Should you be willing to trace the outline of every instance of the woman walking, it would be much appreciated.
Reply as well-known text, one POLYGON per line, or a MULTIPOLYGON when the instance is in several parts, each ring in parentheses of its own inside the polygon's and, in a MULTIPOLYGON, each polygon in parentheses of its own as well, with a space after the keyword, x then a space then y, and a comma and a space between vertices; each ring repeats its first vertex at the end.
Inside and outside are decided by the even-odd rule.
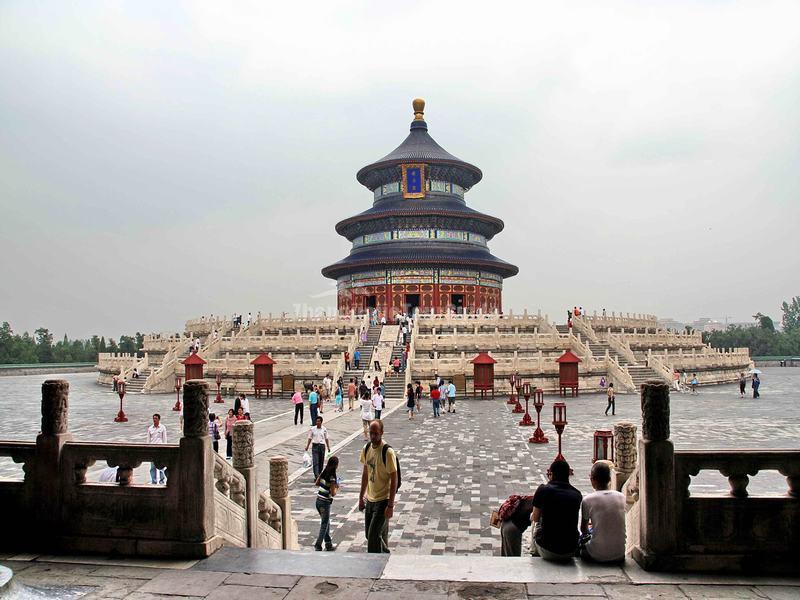
POLYGON ((433 415, 435 417, 440 417, 440 393, 438 385, 435 383, 430 384, 430 398, 432 403, 433 415))
POLYGON ((209 413, 209 422, 208 426, 209 430, 209 434, 212 440, 212 445, 215 455, 219 450, 219 441, 221 437, 219 429, 219 425, 217 421, 215 413, 209 413))
POLYGON ((236 421, 236 418, 233 409, 229 409, 225 422, 226 455, 227 459, 232 459, 232 434, 233 426, 236 421))
POLYGON ((613 382, 608 384, 607 394, 607 398, 608 402, 605 411, 605 415, 608 415, 608 410, 611 409, 612 411, 612 416, 615 415, 615 397, 613 385, 613 382))
POLYGON ((408 419, 411 420, 414 418, 414 413, 416 406, 416 394, 412 384, 408 382, 406 391, 407 405, 408 419))
POLYGON ((295 391, 292 397, 292 401, 294 406, 294 425, 298 425, 298 415, 301 426, 303 422, 304 411, 302 393, 299 391, 295 391))
POLYGON ((314 547, 316 551, 321 551, 323 540, 325 543, 325 551, 334 551, 335 547, 332 542, 330 535, 330 511, 333 499, 338 490, 338 485, 336 473, 338 465, 338 457, 331 455, 327 464, 315 481, 315 485, 319 485, 316 500, 316 508, 321 518, 319 534, 314 547))

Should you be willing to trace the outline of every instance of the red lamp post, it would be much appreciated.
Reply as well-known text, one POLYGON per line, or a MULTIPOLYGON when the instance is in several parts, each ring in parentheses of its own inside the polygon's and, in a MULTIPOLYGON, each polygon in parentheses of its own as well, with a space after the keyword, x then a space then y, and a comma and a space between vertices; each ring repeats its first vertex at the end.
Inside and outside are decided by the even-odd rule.
POLYGON ((509 382, 511 386, 511 394, 509 399, 507 402, 508 405, 513 405, 518 403, 515 393, 518 378, 516 374, 512 374, 509 379, 509 382))
POLYGON ((225 403, 221 396, 220 390, 221 390, 222 375, 218 372, 215 377, 215 381, 217 386, 217 393, 216 397, 214 401, 216 403, 225 403))
POLYGON ((516 382, 516 388, 515 405, 512 413, 520 414, 524 412, 524 411, 519 400, 521 390, 522 386, 522 382, 521 378, 517 378, 516 382))
POLYGON ((118 383, 118 393, 120 400, 120 408, 118 413, 114 421, 117 422, 127 422, 128 420, 124 412, 123 407, 123 397, 124 399, 126 385, 124 380, 120 380, 118 383))
POLYGON ((567 425, 566 404, 561 402, 558 402, 553 404, 553 425, 555 426, 558 436, 558 453, 554 460, 566 460, 562 453, 562 436, 565 426, 567 425))
POLYGON ((544 405, 543 395, 543 391, 541 388, 537 388, 534 393, 534 407, 537 413, 537 426, 532 437, 529 438, 529 443, 534 443, 538 444, 543 443, 549 443, 548 438, 544 434, 540 426, 541 411, 544 405))
POLYGON ((172 409, 174 411, 180 411, 181 409, 180 393, 181 389, 181 384, 182 380, 181 376, 176 376, 175 380, 175 384, 174 388, 176 392, 176 402, 172 409))
POLYGON ((525 413, 522 418, 518 425, 521 426, 532 426, 533 424, 532 419, 529 413, 529 401, 531 393, 531 387, 529 382, 525 382, 523 386, 523 392, 525 399, 525 413))
POLYGON ((609 430, 595 430, 593 438, 593 444, 594 450, 593 463, 599 460, 609 460, 613 462, 614 458, 614 452, 613 433, 609 430))

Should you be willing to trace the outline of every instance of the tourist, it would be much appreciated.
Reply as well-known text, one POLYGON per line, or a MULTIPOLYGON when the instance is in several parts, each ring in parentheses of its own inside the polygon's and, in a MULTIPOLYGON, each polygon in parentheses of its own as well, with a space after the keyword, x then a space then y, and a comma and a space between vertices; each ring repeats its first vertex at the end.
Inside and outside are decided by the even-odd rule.
POLYGON ((605 320, 606 314, 606 310, 604 307, 602 310, 602 316, 605 320))
POLYGON ((607 393, 607 406, 605 410, 605 415, 608 416, 608 410, 611 409, 612 411, 612 416, 615 415, 615 393, 614 389, 613 382, 610 382, 608 386, 607 393))
POLYGON ((446 389, 448 408, 448 413, 452 412, 452 414, 456 412, 454 407, 456 398, 456 388, 451 378, 446 389))
POLYGON ((209 421, 208 425, 209 435, 212 440, 212 446, 215 453, 218 453, 219 449, 219 439, 221 439, 218 422, 215 413, 209 413, 209 421))
POLYGON ((316 422, 317 415, 319 411, 319 396, 318 389, 317 385, 314 385, 312 390, 309 394, 309 407, 310 415, 312 423, 316 422))
POLYGON ((533 510, 533 496, 528 495, 524 496, 512 496, 501 506, 500 514, 506 506, 511 513, 502 518, 500 529, 501 537, 501 557, 520 557, 522 548, 522 536, 531 524, 531 514, 533 510))
POLYGON ((298 423, 298 415, 301 426, 303 424, 304 410, 302 394, 300 391, 295 391, 291 398, 294 408, 294 425, 296 426, 298 423))
POLYGON ((673 379, 675 388, 677 392, 682 392, 682 390, 680 382, 680 375, 678 371, 674 369, 673 375, 673 379))
POLYGON ((360 352, 358 348, 356 348, 354 354, 353 353, 354 370, 359 370, 360 368, 360 352))
POLYGON ((357 389, 353 378, 350 378, 350 382, 349 382, 347 390, 348 396, 349 410, 352 411, 353 409, 353 405, 356 394, 357 389))
POLYGON ((420 411, 421 400, 423 396, 423 389, 421 381, 416 381, 415 396, 415 404, 416 412, 419 413, 420 411))
POLYGON ((248 420, 244 413, 244 409, 240 406, 237 411, 236 414, 236 421, 241 421, 248 420))
POLYGON ((330 535, 330 509, 332 505, 334 497, 338 490, 338 480, 336 472, 338 465, 338 457, 331 456, 324 468, 315 479, 315 483, 318 487, 316 501, 316 507, 321 519, 319 534, 314 546, 316 551, 321 551, 323 540, 325 543, 325 551, 334 551, 335 547, 332 542, 330 535))
POLYGON ((595 491, 585 496, 581 504, 581 533, 582 533, 580 554, 583 559, 602 563, 621 562, 625 559, 625 510, 626 502, 624 494, 609 488, 611 480, 611 470, 606 462, 598 461, 592 466, 590 476, 591 485, 595 491))
POLYGON ((445 408, 447 404, 447 388, 445 384, 443 379, 440 378, 438 387, 439 391, 440 404, 442 408, 445 408))
POLYGON ((360 453, 360 461, 363 465, 359 498, 359 511, 365 511, 365 530, 368 553, 389 553, 388 542, 388 523, 393 515, 398 479, 397 459, 394 450, 382 440, 383 426, 382 421, 372 421, 369 426, 369 437, 370 441, 360 453))
POLYGON ((360 401, 362 425, 363 429, 364 439, 369 439, 369 426, 373 418, 373 403, 369 396, 365 397, 362 394, 360 401))
POLYGON ((381 392, 380 386, 373 389, 372 401, 375 415, 374 414, 374 419, 381 420, 381 413, 383 409, 384 403, 384 398, 381 392))
POLYGON ((232 459, 232 436, 233 426, 237 420, 233 409, 229 409, 225 422, 224 427, 226 443, 226 457, 228 460, 232 459))
POLYGON ((313 476, 317 479, 323 468, 326 446, 329 453, 331 451, 328 433, 327 429, 322 426, 323 420, 322 416, 318 415, 315 420, 315 425, 311 427, 307 437, 307 443, 305 449, 306 453, 311 445, 312 453, 313 476))
POLYGON ((744 398, 746 387, 746 377, 744 373, 740 373, 739 378, 739 380, 740 398, 744 398))
POLYGON ((395 357, 393 361, 392 360, 392 365, 395 375, 399 374, 400 370, 401 362, 399 357, 395 357))
POLYGON ((601 389, 605 389, 606 385, 606 380, 604 376, 601 376, 599 384, 599 386, 601 389))
POLYGON ((139 377, 139 372, 137 367, 134 367, 133 371, 132 376, 134 379, 138 379, 139 377))
POLYGON ((236 396, 233 409, 234 409, 234 414, 238 414, 238 409, 242 406, 241 401, 241 396, 240 394, 236 396))
POLYGON ((240 394, 240 405, 246 418, 250 421, 250 406, 249 401, 244 393, 240 394))
POLYGON ((350 355, 349 351, 345 351, 344 354, 345 370, 350 370, 350 355))
POLYGON ((581 493, 569 483, 570 467, 565 460, 555 460, 547 471, 548 483, 540 485, 534 494, 532 520, 534 524, 533 543, 533 550, 545 560, 562 561, 571 560, 575 554, 578 543, 578 515, 581 503, 581 493))
POLYGON ((414 388, 412 384, 408 382, 406 392, 407 407, 408 419, 411 420, 414 418, 414 412, 416 405, 416 396, 414 388))
POLYGON ((435 418, 440 416, 439 412, 440 410, 440 393, 439 388, 436 382, 430 384, 430 396, 432 405, 433 415, 435 418))
POLYGON ((378 372, 379 374, 381 371, 381 366, 379 361, 377 357, 377 347, 376 345, 373 349, 373 356, 375 357, 373 362, 374 368, 374 370, 378 372))
POLYGON ((691 393, 696 395, 697 393, 698 381, 696 373, 693 373, 692 379, 691 379, 690 383, 691 389, 691 393))
POLYGON ((377 388, 380 386, 380 382, 377 376, 375 376, 372 383, 372 389, 377 388))
POLYGON ((118 391, 118 387, 119 379, 117 375, 112 376, 112 391, 116 392, 118 391))
POLYGON ((335 399, 336 412, 343 412, 343 393, 342 384, 340 379, 336 386, 335 399))
POLYGON ((362 328, 360 332, 360 341, 362 345, 366 345, 368 337, 366 328, 362 328))
MULTIPOLYGON (((157 413, 152 415, 153 424, 147 428, 147 444, 167 444, 167 432, 166 428, 160 421, 160 414, 157 413)), ((166 476, 165 469, 158 469, 155 462, 151 462, 150 477, 151 484, 166 484, 166 476)))
POLYGON ((753 398, 755 399, 760 398, 759 387, 760 389, 760 379, 757 373, 753 373, 752 382, 753 398))

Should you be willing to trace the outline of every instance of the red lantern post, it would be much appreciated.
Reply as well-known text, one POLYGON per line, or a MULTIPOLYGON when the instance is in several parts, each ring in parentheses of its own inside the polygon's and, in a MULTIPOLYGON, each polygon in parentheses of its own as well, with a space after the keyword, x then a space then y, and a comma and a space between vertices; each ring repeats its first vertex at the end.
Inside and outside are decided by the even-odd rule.
POLYGON ((543 391, 541 388, 537 388, 534 393, 534 407, 537 413, 537 427, 532 437, 529 438, 529 443, 549 443, 548 438, 544 434, 540 426, 541 411, 544 405, 543 396, 543 391))
POLYGON ((176 402, 172 409, 174 411, 181 411, 181 403, 180 399, 181 385, 182 380, 181 376, 175 376, 175 384, 174 388, 176 392, 176 402))
POLYGON ((556 402, 553 407, 553 425, 555 426, 558 436, 558 453, 554 460, 566 460, 562 453, 562 435, 566 425, 567 425, 566 404, 561 402, 556 402))
POLYGON ((518 378, 516 374, 512 374, 509 379, 509 382, 511 386, 511 394, 509 399, 507 402, 508 405, 514 405, 518 403, 515 393, 518 378))
POLYGON ((522 386, 522 382, 521 378, 517 378, 516 383, 516 388, 515 405, 512 411, 513 413, 520 414, 524 412, 524 411, 519 400, 521 390, 522 386))
POLYGON ((117 422, 127 422, 128 420, 123 410, 123 399, 125 395, 125 391, 126 385, 124 380, 120 380, 118 383, 118 389, 117 389, 120 400, 120 408, 118 413, 114 421, 117 422))
POLYGON ((529 382, 525 382, 523 386, 523 393, 525 397, 525 413, 522 418, 518 425, 521 426, 532 426, 533 422, 531 417, 529 413, 529 401, 531 393, 531 387, 529 382))
POLYGON ((593 459, 593 463, 599 460, 609 460, 613 462, 614 458, 613 432, 609 430, 595 430, 593 438, 594 454, 593 459))
POLYGON ((225 403, 221 396, 220 390, 221 390, 222 375, 218 372, 215 377, 215 381, 217 386, 217 393, 216 397, 214 401, 216 403, 225 403))

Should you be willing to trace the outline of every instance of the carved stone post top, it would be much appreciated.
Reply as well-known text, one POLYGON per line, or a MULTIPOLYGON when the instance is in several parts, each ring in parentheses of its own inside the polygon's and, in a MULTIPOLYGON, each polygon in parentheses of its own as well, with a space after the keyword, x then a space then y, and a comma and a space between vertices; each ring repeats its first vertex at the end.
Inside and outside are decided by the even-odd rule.
POLYGON ((234 422, 232 434, 233 466, 238 469, 249 468, 254 467, 254 424, 248 420, 234 422))
POLYGON ((198 438, 208 435, 208 384, 203 380, 190 380, 185 382, 183 387, 184 401, 184 437, 198 438))
POLYGON ((42 384, 41 421, 41 433, 44 435, 52 435, 68 433, 68 407, 69 383, 64 380, 47 380, 42 384))
POLYGON ((670 429, 670 405, 669 400, 670 386, 666 383, 654 381, 649 381, 642 384, 641 389, 642 431, 642 436, 645 441, 663 441, 669 439, 670 429))
POLYGON ((277 499, 288 497, 288 459, 283 456, 275 456, 270 458, 270 494, 272 498, 277 499))

